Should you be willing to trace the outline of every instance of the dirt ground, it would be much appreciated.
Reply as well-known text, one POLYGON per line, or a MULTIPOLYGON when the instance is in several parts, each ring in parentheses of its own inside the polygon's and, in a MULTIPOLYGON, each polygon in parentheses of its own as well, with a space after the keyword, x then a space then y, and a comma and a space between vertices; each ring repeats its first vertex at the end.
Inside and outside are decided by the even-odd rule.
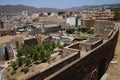
POLYGON ((115 55, 113 59, 108 68, 107 72, 105 74, 107 77, 103 80, 120 80, 120 26, 120 22, 116 22, 116 27, 118 27, 119 29, 119 35, 117 44, 115 52, 115 55))

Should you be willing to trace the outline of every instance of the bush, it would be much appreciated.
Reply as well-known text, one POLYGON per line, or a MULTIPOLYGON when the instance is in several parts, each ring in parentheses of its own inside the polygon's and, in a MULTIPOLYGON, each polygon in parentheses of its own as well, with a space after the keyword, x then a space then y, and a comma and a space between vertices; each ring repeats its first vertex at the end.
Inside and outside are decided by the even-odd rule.
POLYGON ((68 34, 72 34, 76 31, 75 30, 74 28, 70 28, 66 30, 66 33, 68 34))
POLYGON ((23 58, 18 58, 17 61, 18 66, 21 67, 23 63, 23 58))
POLYGON ((13 69, 15 70, 17 66, 16 62, 13 62, 10 64, 13 69))
POLYGON ((13 70, 11 73, 11 75, 14 75, 16 72, 16 70, 13 70))
POLYGON ((64 27, 63 29, 62 27, 61 31, 65 31, 64 27))
POLYGON ((89 29, 88 31, 87 29, 87 34, 94 34, 94 30, 93 29, 89 29))
POLYGON ((78 28, 78 32, 82 31, 81 30, 81 28, 78 28))
POLYGON ((18 58, 24 55, 25 54, 25 50, 21 49, 18 49, 17 52, 17 56, 18 58))
MULTIPOLYGON (((50 56, 52 52, 54 49, 55 47, 56 49, 56 44, 52 42, 46 42, 44 45, 40 46, 41 45, 31 46, 26 46, 22 49, 19 49, 18 52, 18 56, 17 54, 18 59, 17 60, 17 64, 19 67, 23 65, 21 64, 26 64, 26 66, 27 66, 33 62, 38 60, 42 60, 44 62, 48 61, 50 58, 50 56), (26 57, 21 57, 24 56, 26 57)), ((61 48, 62 48, 62 46, 58 46, 61 48)))
POLYGON ((26 60, 24 62, 26 63, 26 67, 27 66, 32 63, 31 60, 31 58, 27 57, 23 60, 26 60))
POLYGON ((115 10, 114 20, 116 20, 114 21, 120 20, 120 9, 116 9, 118 10, 115 10))
POLYGON ((43 62, 47 62, 50 58, 51 53, 50 52, 52 51, 48 50, 41 50, 40 55, 41 53, 41 59, 43 62))
POLYGON ((81 28, 81 32, 85 33, 88 29, 86 28, 81 28))

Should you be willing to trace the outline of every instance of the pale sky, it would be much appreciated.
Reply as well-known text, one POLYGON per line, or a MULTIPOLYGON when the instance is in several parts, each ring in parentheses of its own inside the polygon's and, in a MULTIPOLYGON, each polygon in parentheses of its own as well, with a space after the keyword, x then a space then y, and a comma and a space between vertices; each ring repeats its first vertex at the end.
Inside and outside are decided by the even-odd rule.
POLYGON ((20 4, 30 6, 37 7, 38 8, 43 7, 56 8, 63 9, 73 7, 77 7, 87 5, 96 5, 107 4, 111 4, 120 3, 120 0, 0 0, 0 5, 13 5, 20 4))

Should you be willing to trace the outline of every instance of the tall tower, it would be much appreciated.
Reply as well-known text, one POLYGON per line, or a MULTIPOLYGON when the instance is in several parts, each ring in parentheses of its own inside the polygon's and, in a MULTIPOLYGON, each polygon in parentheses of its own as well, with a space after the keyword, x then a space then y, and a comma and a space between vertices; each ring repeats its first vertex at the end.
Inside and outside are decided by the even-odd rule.
POLYGON ((44 27, 44 22, 41 26, 41 30, 43 34, 45 32, 44 27))

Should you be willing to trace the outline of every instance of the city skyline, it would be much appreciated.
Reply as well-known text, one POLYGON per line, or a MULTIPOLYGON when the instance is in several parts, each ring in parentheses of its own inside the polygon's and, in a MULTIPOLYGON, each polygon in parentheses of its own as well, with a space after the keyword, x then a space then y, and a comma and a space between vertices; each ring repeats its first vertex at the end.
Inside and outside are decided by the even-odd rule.
POLYGON ((39 8, 43 7, 54 8, 63 9, 72 7, 76 7, 79 6, 77 7, 81 6, 94 5, 110 4, 115 4, 120 3, 120 0, 86 0, 88 1, 82 0, 69 0, 71 1, 65 0, 51 0, 53 1, 49 0, 39 0, 33 1, 35 0, 28 0, 30 1, 26 0, 0 0, 0 5, 16 5, 21 4, 22 5, 31 6, 39 8))

